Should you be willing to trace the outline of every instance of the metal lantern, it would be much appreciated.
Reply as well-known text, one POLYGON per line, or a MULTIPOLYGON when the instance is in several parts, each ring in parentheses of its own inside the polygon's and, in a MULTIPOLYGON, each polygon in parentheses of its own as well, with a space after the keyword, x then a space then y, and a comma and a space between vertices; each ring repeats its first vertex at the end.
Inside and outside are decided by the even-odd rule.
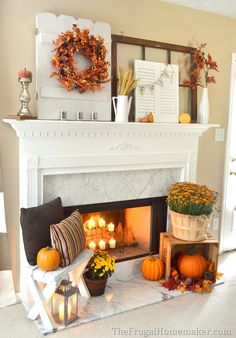
POLYGON ((52 303, 52 315, 54 320, 61 325, 66 326, 73 322, 74 321, 78 318, 77 311, 78 313, 78 288, 72 286, 72 282, 71 282, 67 280, 62 280, 61 284, 59 286, 56 290, 53 296, 52 303))

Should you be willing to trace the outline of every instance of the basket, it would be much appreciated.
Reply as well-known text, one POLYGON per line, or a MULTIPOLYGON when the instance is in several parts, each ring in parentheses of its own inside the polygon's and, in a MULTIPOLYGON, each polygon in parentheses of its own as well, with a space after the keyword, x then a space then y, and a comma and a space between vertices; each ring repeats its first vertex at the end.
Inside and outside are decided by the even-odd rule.
POLYGON ((203 215, 195 216, 183 214, 178 213, 171 210, 170 211, 170 216, 172 227, 172 235, 176 238, 187 241, 201 241, 207 239, 207 231, 208 225, 210 221, 210 216, 203 215))

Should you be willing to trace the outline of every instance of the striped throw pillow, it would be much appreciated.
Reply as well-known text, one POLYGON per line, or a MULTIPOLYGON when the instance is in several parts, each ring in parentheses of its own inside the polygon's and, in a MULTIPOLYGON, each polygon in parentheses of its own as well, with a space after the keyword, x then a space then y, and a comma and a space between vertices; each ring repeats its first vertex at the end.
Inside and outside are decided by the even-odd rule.
POLYGON ((82 220, 80 214, 78 210, 76 210, 67 218, 63 220, 59 223, 50 225, 50 230, 52 245, 60 254, 60 266, 65 267, 71 264, 78 255, 85 247, 85 238, 82 220))

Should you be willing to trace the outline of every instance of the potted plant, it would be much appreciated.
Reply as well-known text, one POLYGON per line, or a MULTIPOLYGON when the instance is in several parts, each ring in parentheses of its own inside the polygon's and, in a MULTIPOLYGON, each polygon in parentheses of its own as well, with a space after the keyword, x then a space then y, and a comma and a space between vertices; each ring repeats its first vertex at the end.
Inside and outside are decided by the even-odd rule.
POLYGON ((84 279, 87 286, 90 292, 91 296, 99 296, 103 294, 104 294, 105 289, 108 277, 112 275, 114 273, 115 267, 115 257, 108 254, 108 252, 100 250, 96 250, 90 260, 87 266, 87 269, 84 275, 84 279))
POLYGON ((207 229, 217 198, 217 193, 213 190, 204 185, 188 182, 179 182, 170 186, 167 200, 170 211, 170 215, 172 227, 172 233, 174 237, 184 240, 193 241, 200 241, 207 238, 207 229))

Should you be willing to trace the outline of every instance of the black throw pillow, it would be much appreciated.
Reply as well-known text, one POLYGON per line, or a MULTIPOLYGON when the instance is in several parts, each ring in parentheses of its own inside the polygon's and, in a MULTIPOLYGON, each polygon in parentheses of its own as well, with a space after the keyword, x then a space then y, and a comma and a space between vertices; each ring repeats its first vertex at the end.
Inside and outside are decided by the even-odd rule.
POLYGON ((22 229, 24 246, 27 259, 30 265, 36 265, 37 254, 40 249, 44 247, 51 246, 50 229, 50 225, 61 222, 64 217, 62 204, 60 196, 54 200, 45 204, 41 205, 37 207, 26 208, 22 208, 21 211, 20 221, 22 229))

